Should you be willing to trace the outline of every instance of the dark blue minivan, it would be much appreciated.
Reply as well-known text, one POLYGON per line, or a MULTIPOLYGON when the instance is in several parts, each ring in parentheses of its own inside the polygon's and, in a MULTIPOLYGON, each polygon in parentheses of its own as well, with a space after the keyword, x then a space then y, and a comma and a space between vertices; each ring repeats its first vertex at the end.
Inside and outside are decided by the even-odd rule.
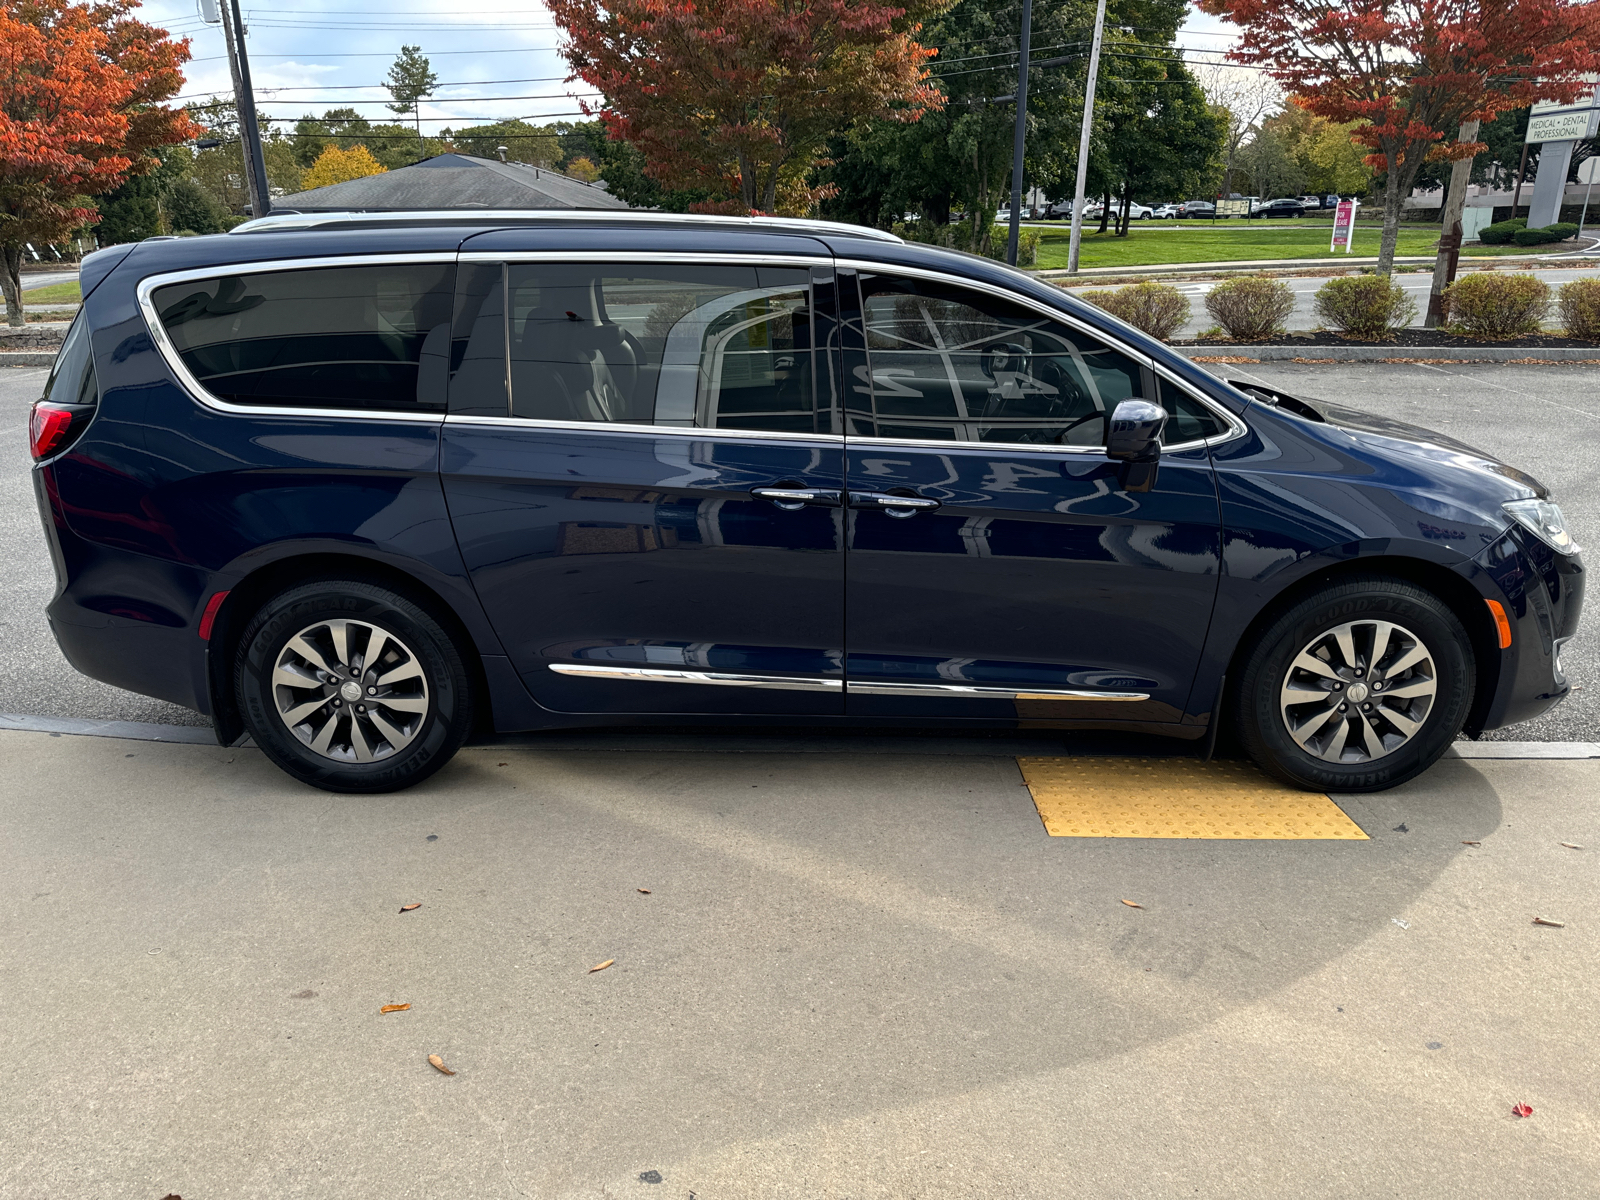
POLYGON ((468 736, 573 726, 756 722, 1123 730, 1188 739, 1208 754, 1222 730, 1275 777, 1318 791, 1380 790, 1416 776, 1457 738, 1534 717, 1568 694, 1559 654, 1579 622, 1584 568, 1557 509, 1540 483, 1444 436, 1215 377, 1107 314, 1000 264, 827 222, 618 213, 449 213, 271 215, 223 235, 116 246, 84 260, 83 305, 31 420, 36 487, 58 582, 48 615, 63 653, 86 675, 208 714, 224 745, 248 736, 295 778, 337 792, 397 790, 438 771, 468 736))

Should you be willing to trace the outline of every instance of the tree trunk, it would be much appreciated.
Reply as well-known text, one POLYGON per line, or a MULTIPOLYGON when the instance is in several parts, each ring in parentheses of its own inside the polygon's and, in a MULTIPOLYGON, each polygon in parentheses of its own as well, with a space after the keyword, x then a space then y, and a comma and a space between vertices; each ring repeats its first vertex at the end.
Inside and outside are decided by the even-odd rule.
POLYGON ((1122 203, 1117 237, 1127 237, 1129 232, 1131 205, 1131 190, 1125 182, 1123 190, 1122 203))
POLYGON ((1107 192, 1102 195, 1102 215, 1099 226, 1098 233, 1102 235, 1107 232, 1109 223, 1112 201, 1111 193, 1107 192))
POLYGON ((756 166, 742 149, 739 156, 739 162, 741 189, 741 198, 747 213, 755 209, 757 194, 756 166))
POLYGON ((1379 260, 1375 273, 1386 277, 1392 274, 1404 201, 1413 185, 1429 143, 1414 143, 1397 150, 1386 150, 1386 177, 1384 203, 1384 219, 1379 260))
MULTIPOLYGON (((1430 290, 1429 303, 1424 325, 1435 329, 1444 319, 1443 291, 1455 279, 1461 240, 1465 196, 1474 159, 1457 159, 1453 164, 1441 217, 1441 238, 1430 290)), ((1460 124, 1457 143, 1475 142, 1481 122, 1469 121, 1460 124)))
POLYGON ((0 288, 5 298, 8 324, 13 327, 25 326, 25 321, 20 282, 20 270, 23 259, 23 246, 21 242, 7 242, 0 246, 0 288))

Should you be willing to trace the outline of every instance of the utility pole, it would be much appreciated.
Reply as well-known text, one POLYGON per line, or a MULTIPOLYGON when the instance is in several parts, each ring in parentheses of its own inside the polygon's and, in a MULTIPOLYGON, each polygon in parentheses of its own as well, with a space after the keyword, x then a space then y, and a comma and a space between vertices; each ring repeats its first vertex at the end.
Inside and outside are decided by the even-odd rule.
POLYGON ((1087 171, 1098 67, 1107 7, 1106 0, 1098 0, 1091 52, 1087 75, 1073 207, 1069 248, 1068 274, 1077 274, 1087 171))
POLYGON ((220 12, 236 99, 244 166, 253 218, 268 215, 271 207, 244 35, 243 23, 237 0, 222 0, 220 12))
POLYGON ((1013 266, 1018 264, 1020 222, 1020 209, 1022 194, 1027 108, 1027 96, 1031 35, 1032 0, 1023 0, 1021 23, 1019 76, 1015 104, 1015 124, 1008 240, 1006 261, 1013 266))
MULTIPOLYGON (((1443 321, 1443 291, 1455 279, 1463 233, 1462 220, 1467 187, 1474 159, 1469 157, 1454 160, 1442 217, 1442 231, 1424 324, 1426 328, 1437 328, 1443 321)), ((1476 141, 1480 121, 1462 122, 1458 132, 1458 144, 1476 141)))

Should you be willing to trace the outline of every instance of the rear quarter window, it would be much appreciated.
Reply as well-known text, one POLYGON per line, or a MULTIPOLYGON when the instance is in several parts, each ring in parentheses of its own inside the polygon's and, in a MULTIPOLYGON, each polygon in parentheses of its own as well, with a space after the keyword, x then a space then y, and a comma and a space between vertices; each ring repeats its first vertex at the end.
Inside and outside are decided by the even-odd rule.
POLYGON ((443 409, 455 269, 449 262, 338 266, 226 275, 160 286, 150 296, 158 318, 187 370, 207 393, 234 404, 270 407, 403 411, 443 409))

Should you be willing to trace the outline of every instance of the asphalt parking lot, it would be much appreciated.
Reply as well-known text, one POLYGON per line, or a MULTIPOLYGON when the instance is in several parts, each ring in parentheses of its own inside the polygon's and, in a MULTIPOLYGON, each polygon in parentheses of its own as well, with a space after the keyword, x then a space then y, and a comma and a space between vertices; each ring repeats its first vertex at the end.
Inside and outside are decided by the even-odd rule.
POLYGON ((253 751, 0 731, 0 957, 2 1197, 235 1197, 967 1197, 1583 1197, 1600 1195, 1599 1106, 1588 1049, 1596 1040, 1594 874, 1600 762, 1444 762, 1410 786, 1341 801, 1370 841, 1159 841, 1046 837, 1010 755, 945 745, 920 753, 467 750, 445 773, 400 796, 334 797, 296 786, 253 751))
MULTIPOLYGON (((1213 366, 1223 376, 1253 378, 1296 392, 1398 417, 1457 437, 1533 473, 1553 489, 1582 545, 1600 546, 1600 393, 1594 368, 1481 365, 1363 364, 1357 365, 1276 363, 1213 366)), ((50 636, 43 612, 54 585, 31 487, 25 429, 28 406, 37 398, 46 371, 13 368, 0 370, 0 425, 7 443, 0 461, 0 538, 9 551, 0 572, 0 624, 9 649, 0 659, 0 713, 197 726, 204 723, 198 714, 85 679, 68 666, 50 636)), ((1600 658, 1591 617, 1568 648, 1563 661, 1578 690, 1568 702, 1534 721, 1491 735, 1502 740, 1600 741, 1600 658)))

